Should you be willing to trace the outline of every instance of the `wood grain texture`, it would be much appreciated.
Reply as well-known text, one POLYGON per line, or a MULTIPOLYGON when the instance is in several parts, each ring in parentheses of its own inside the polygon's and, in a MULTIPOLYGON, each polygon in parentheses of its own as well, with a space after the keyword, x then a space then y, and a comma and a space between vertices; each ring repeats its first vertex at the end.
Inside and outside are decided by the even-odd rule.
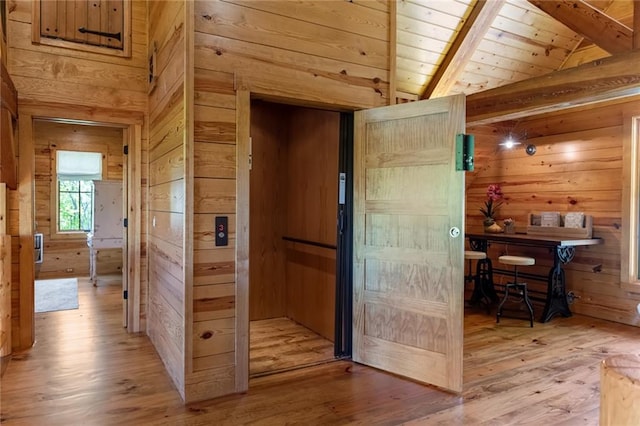
MULTIPOLYGON (((604 239, 603 245, 577 249, 575 259, 565 266, 568 290, 574 292, 579 298, 571 307, 572 312, 635 325, 640 324, 635 306, 640 302, 639 293, 624 288, 621 283, 621 257, 625 256, 621 243, 627 234, 622 205, 623 188, 628 177, 623 171, 623 164, 630 160, 624 157, 623 140, 631 136, 624 134, 626 128, 631 131, 630 125, 623 122, 638 112, 637 102, 621 102, 601 107, 584 107, 577 110, 539 116, 520 121, 515 129, 521 135, 528 134, 524 144, 536 144, 537 152, 532 156, 527 156, 522 147, 512 150, 503 150, 497 145, 511 128, 507 124, 494 126, 492 131, 467 129, 476 135, 476 171, 469 174, 466 192, 467 229, 481 230, 481 215, 478 210, 486 198, 487 185, 500 182, 505 196, 505 201, 499 212, 499 219, 510 218, 515 220, 517 230, 523 229, 529 212, 551 211, 568 212, 583 212, 594 217, 593 235, 604 239)), ((506 252, 512 254, 533 255, 536 259, 535 273, 547 274, 552 265, 551 259, 546 251, 524 249, 501 245, 493 245, 490 254, 495 257, 506 252)), ((545 291, 544 283, 532 282, 533 288, 545 291)), ((501 283, 502 277, 495 277, 501 283)))
POLYGON ((640 422, 640 409, 634 402, 640 398, 640 357, 636 354, 625 354, 608 357, 600 363, 601 383, 600 425, 604 426, 625 425, 632 425, 640 422))
POLYGON ((633 51, 628 53, 606 58, 554 73, 552 77, 538 77, 470 95, 467 101, 467 124, 474 125, 521 118, 537 114, 548 113, 571 107, 587 105, 611 99, 636 96, 640 74, 633 65, 640 59, 640 53, 633 51))
POLYGON ((187 56, 185 28, 187 18, 184 4, 177 2, 151 2, 149 6, 149 52, 156 45, 158 50, 157 56, 158 78, 155 88, 148 97, 150 118, 149 122, 148 193, 149 234, 147 247, 149 263, 147 332, 180 394, 184 398, 186 393, 187 355, 188 350, 191 346, 191 324, 186 324, 187 318, 191 319, 191 290, 187 288, 187 262, 192 254, 188 250, 188 242, 193 239, 186 232, 191 211, 187 206, 193 189, 185 186, 192 183, 188 160, 187 134, 190 125, 187 121, 187 110, 190 106, 185 90, 187 56), (161 225, 170 225, 167 229, 161 225))
POLYGON ((345 360, 252 379, 248 392, 185 405, 148 338, 140 334, 127 334, 120 326, 120 289, 117 284, 95 288, 84 278, 79 285, 80 309, 37 315, 36 322, 38 344, 28 351, 15 353, 2 379, 2 417, 7 424, 37 424, 74 423, 81 417, 105 424, 135 423, 158 424, 280 424, 288 422, 342 424, 481 424, 515 424, 531 422, 538 424, 598 424, 600 397, 599 362, 611 356, 633 352, 637 346, 637 328, 578 315, 530 327, 517 323, 496 325, 493 317, 471 311, 465 315, 464 372, 464 390, 460 397, 345 360))
POLYGON ((0 358, 4 358, 8 356, 12 353, 12 337, 11 302, 12 291, 11 262, 11 236, 6 234, 0 234, 0 358))
MULTIPOLYGON (((289 127, 285 118, 288 109, 280 105, 253 101, 251 108, 251 145, 252 161, 250 178, 250 321, 272 318, 283 317, 286 313, 285 242, 281 239, 285 234, 289 214, 287 203, 287 182, 289 177, 287 172, 288 138, 289 127)), ((292 179, 301 179, 297 176, 292 179)))
POLYGON ((462 297, 463 240, 449 237, 449 229, 464 224, 464 200, 456 195, 456 188, 463 192, 465 175, 456 174, 453 157, 455 136, 464 126, 464 97, 456 96, 357 112, 355 116, 354 143, 354 233, 353 357, 356 361, 457 392, 462 390, 462 297), (384 279, 399 281, 408 277, 402 271, 403 266, 415 270, 426 270, 430 278, 426 284, 431 291, 415 292, 411 298, 398 288, 409 286, 405 280, 401 285, 384 287, 377 284, 384 279), (367 266, 370 261, 385 262, 390 265, 384 278, 371 274, 377 270, 367 266), (442 302, 432 297, 439 294, 445 295, 442 302))
POLYGON ((299 368, 330 362, 334 360, 334 344, 316 333, 288 318, 275 318, 263 320, 251 321, 250 326, 250 374, 252 378, 268 374, 272 374, 299 368))

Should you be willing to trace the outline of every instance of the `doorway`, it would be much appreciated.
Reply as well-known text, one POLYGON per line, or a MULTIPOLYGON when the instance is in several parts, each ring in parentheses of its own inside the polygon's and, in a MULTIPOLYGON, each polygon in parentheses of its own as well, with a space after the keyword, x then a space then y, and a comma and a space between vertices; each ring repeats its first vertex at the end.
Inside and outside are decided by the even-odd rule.
POLYGON ((127 171, 123 148, 126 138, 124 128, 35 118, 33 125, 35 187, 39 190, 34 193, 36 248, 35 277, 36 312, 46 312, 74 304, 60 304, 55 300, 70 302, 73 297, 77 308, 79 288, 93 283, 94 287, 114 286, 123 287, 127 284, 123 276, 123 261, 126 257, 126 236, 122 220, 126 198, 123 188, 127 171))
MULTIPOLYGON (((35 171, 34 156, 35 152, 33 128, 36 121, 45 120, 61 123, 71 123, 122 128, 124 141, 129 148, 126 162, 122 166, 126 171, 127 179, 123 186, 127 188, 125 202, 128 222, 126 243, 127 245, 123 268, 128 288, 128 303, 122 307, 126 310, 128 332, 137 332, 141 331, 141 273, 142 269, 140 248, 141 240, 141 193, 139 185, 141 181, 142 128, 143 114, 135 112, 114 116, 112 111, 98 109, 74 111, 63 105, 49 104, 43 106, 35 105, 25 105, 20 115, 21 123, 19 127, 19 168, 22 179, 35 181, 35 171)), ((21 185, 19 189, 19 195, 24 201, 19 204, 20 264, 20 278, 17 286, 19 293, 20 314, 16 330, 19 330, 18 348, 27 348, 34 344, 34 286, 35 272, 34 257, 35 211, 40 207, 34 205, 36 185, 21 185)))
POLYGON ((344 331, 351 328, 351 319, 345 308, 343 276, 350 277, 344 270, 351 262, 337 262, 344 254, 346 232, 345 187, 340 192, 339 175, 346 160, 341 152, 349 137, 342 132, 344 117, 338 112, 252 100, 251 107, 250 235, 249 305, 250 335, 250 376, 254 377, 332 361, 337 357, 346 355, 344 331))

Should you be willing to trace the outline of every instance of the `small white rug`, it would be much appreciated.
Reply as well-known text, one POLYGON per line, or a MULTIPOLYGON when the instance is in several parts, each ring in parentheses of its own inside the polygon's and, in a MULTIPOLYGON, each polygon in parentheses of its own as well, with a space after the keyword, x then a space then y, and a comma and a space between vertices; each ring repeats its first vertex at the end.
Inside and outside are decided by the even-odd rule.
POLYGON ((66 279, 61 279, 39 280, 35 280, 35 312, 48 312, 64 310, 78 309, 78 283, 76 278, 70 278, 66 279))

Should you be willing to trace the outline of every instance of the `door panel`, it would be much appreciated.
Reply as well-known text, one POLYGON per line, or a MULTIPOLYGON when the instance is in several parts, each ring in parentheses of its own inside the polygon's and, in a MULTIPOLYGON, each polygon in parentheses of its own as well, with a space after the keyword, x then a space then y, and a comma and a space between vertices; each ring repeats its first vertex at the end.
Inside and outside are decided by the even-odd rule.
POLYGON ((463 320, 463 237, 451 238, 448 233, 452 226, 464 230, 464 172, 455 171, 455 135, 464 132, 465 97, 460 95, 357 112, 355 117, 354 270, 354 288, 353 357, 355 361, 457 392, 462 390, 463 320))

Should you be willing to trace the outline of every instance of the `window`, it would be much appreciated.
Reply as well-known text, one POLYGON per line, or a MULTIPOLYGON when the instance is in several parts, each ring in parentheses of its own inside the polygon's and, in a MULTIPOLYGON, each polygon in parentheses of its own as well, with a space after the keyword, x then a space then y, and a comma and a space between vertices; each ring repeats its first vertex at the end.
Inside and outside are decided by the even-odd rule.
POLYGON ((93 193, 94 188, 93 181, 83 180, 58 180, 58 197, 59 227, 58 231, 63 232, 74 232, 88 231, 92 229, 93 193))
POLYGON ((92 229, 93 199, 94 189, 93 180, 100 180, 102 176, 102 154, 98 152, 87 152, 58 150, 55 157, 56 161, 57 195, 56 199, 57 211, 57 232, 85 232, 92 229))
POLYGON ((130 37, 131 5, 129 0, 33 0, 32 33, 32 41, 37 43, 126 57, 130 57, 130 37))
POLYGON ((622 287, 628 290, 636 291, 640 290, 640 112, 624 114, 623 135, 623 182, 622 237, 621 258, 621 279, 622 287))

